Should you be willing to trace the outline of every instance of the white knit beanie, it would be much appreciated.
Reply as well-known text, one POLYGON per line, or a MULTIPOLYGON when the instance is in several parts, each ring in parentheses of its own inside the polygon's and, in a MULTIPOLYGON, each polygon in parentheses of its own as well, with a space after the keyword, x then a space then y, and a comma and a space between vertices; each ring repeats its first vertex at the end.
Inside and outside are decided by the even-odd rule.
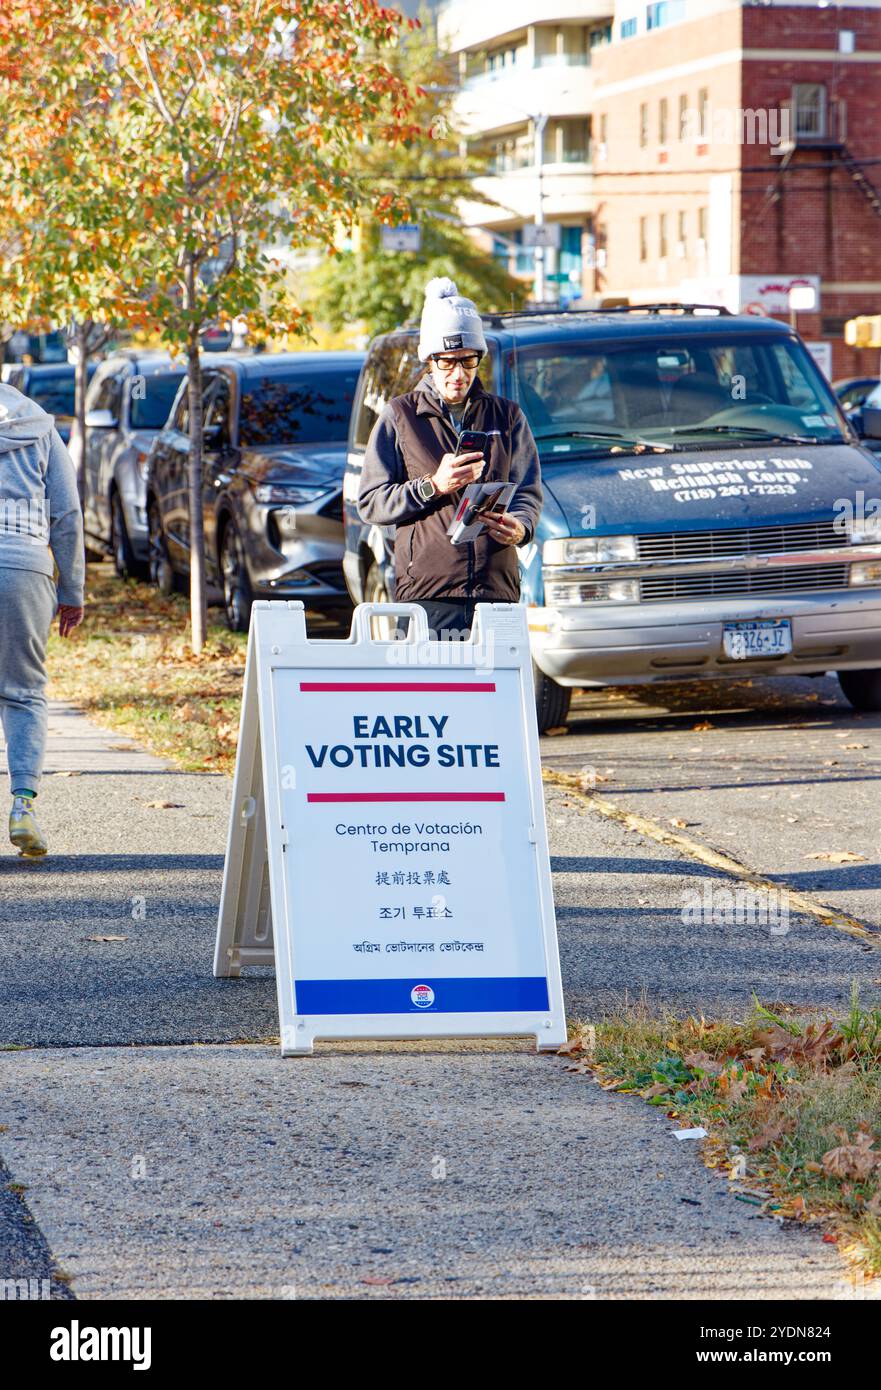
POLYGON ((449 351, 466 349, 487 352, 482 322, 473 301, 459 295, 455 283, 447 277, 438 277, 431 280, 426 287, 418 349, 420 361, 426 361, 433 355, 449 351))

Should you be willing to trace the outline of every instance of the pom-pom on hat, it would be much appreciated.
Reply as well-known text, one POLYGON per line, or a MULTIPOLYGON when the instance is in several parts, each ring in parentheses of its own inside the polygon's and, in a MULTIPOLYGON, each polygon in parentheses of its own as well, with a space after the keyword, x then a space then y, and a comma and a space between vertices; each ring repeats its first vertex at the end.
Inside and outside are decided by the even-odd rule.
POLYGON ((435 277, 426 286, 418 350, 419 359, 424 362, 435 354, 466 349, 486 353, 486 344, 481 319, 473 302, 459 295, 455 283, 447 277, 435 277))

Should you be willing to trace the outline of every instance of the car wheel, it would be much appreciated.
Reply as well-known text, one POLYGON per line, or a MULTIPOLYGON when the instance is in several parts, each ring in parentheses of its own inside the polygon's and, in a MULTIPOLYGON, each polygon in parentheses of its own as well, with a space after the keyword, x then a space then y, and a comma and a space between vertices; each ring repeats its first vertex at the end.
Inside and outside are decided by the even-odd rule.
POLYGON ((533 660, 533 672, 535 699, 539 733, 544 733, 549 729, 564 725, 568 715, 571 699, 571 689, 560 685, 541 671, 533 660))
MULTIPOLYGON (((393 602, 388 586, 385 570, 374 560, 368 570, 364 585, 365 602, 370 603, 385 604, 393 602)), ((377 618, 373 620, 372 627, 374 638, 384 641, 394 640, 397 632, 398 618, 377 618)))
POLYGON ((228 627, 235 632, 248 632, 253 601, 253 592, 247 571, 242 543, 235 523, 230 518, 224 530, 221 544, 220 565, 223 588, 223 599, 225 616, 228 627))
POLYGON ((846 698, 854 708, 864 711, 881 711, 881 669, 870 669, 868 670, 848 670, 839 672, 838 677, 841 688, 846 698))
POLYGON ((158 504, 155 499, 150 502, 148 513, 149 549, 149 579, 164 597, 169 597, 177 586, 177 578, 169 556, 158 504))
POLYGON ((120 495, 118 491, 114 489, 110 501, 111 543, 114 564, 117 575, 122 578, 133 577, 144 578, 143 565, 137 561, 129 536, 120 495))

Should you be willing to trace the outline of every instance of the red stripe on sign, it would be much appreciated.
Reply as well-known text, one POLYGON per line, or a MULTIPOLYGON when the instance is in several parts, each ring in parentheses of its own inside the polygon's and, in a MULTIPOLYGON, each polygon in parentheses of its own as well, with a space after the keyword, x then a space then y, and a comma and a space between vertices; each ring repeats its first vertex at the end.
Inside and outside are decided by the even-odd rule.
POLYGON ((388 792, 362 792, 358 793, 307 793, 307 802, 453 802, 499 802, 505 800, 505 792, 442 792, 438 793, 424 792, 398 793, 388 792))
POLYGON ((299 682, 300 692, 412 692, 449 693, 496 692, 496 686, 494 682, 471 683, 437 682, 299 682))

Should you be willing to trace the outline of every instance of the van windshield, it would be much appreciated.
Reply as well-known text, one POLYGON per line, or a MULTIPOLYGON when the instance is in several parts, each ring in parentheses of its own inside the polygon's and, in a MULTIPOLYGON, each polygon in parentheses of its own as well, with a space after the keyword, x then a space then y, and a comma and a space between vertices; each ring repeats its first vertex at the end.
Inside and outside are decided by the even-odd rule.
POLYGON ((550 461, 571 452, 607 453, 614 449, 650 446, 695 449, 770 441, 810 444, 846 442, 834 395, 806 350, 794 340, 738 337, 726 339, 722 334, 649 343, 643 341, 620 346, 590 342, 553 343, 517 348, 515 384, 514 353, 507 354, 511 394, 518 399, 530 423, 543 457, 550 461))

